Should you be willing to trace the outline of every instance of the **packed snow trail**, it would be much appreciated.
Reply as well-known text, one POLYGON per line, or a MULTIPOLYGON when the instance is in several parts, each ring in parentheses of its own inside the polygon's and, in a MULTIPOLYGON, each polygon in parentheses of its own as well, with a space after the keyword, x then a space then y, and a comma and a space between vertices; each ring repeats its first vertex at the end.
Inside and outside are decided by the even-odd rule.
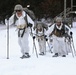
MULTIPOLYGON (((23 74, 28 75, 76 75, 76 57, 74 57, 73 59, 72 54, 70 54, 66 57, 62 58, 64 57, 61 57, 53 58, 51 53, 47 52, 45 56, 41 56, 39 55, 38 59, 36 56, 35 50, 33 54, 32 52, 33 48, 33 42, 31 37, 29 37, 30 45, 29 43, 30 49, 30 53, 31 57, 26 59, 20 59, 21 54, 19 44, 18 46, 17 32, 15 27, 11 27, 13 28, 10 28, 10 36, 9 34, 10 40, 9 38, 10 42, 9 48, 10 52, 10 56, 9 59, 6 59, 7 49, 6 51, 7 47, 6 49, 7 44, 6 46, 7 42, 5 41, 7 41, 6 34, 7 36, 6 31, 6 29, 0 30, 0 75, 25 75, 23 74)), ((74 43, 76 46, 76 37, 75 39, 76 35, 76 28, 74 28, 72 29, 73 33, 74 43)), ((37 51, 38 49, 38 44, 36 40, 37 51)), ((39 54, 39 51, 38 52, 39 54)))

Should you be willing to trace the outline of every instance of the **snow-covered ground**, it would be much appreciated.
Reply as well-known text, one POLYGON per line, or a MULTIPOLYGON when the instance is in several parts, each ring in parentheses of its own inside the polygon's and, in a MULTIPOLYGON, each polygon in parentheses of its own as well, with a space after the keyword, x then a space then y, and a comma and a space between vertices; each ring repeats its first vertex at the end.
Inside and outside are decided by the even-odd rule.
MULTIPOLYGON (((0 32, 0 75, 76 75, 76 57, 74 57, 73 59, 72 54, 70 54, 66 57, 65 58, 61 57, 54 58, 51 56, 54 55, 49 52, 47 52, 45 56, 38 56, 38 59, 36 56, 35 50, 33 54, 33 42, 31 37, 29 37, 30 45, 29 43, 30 49, 30 53, 31 57, 26 59, 20 59, 20 56, 22 56, 20 50, 20 48, 17 41, 17 34, 16 29, 17 28, 13 27, 11 28, 10 29, 10 33, 9 38, 10 36, 9 43, 10 41, 9 50, 10 50, 9 52, 10 56, 9 54, 9 59, 7 59, 7 32, 6 28, 0 28, 1 29, 0 32)), ((73 37, 75 46, 76 46, 76 28, 72 28, 73 33, 73 37)), ((38 49, 38 45, 36 41, 37 51, 38 49)), ((38 52, 39 54, 39 51, 38 52)))

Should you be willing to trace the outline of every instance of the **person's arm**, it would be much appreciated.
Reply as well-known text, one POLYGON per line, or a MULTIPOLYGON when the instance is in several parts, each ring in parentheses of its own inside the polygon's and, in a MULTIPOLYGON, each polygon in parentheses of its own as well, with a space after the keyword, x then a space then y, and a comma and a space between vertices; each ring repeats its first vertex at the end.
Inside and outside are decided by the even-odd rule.
POLYGON ((12 25, 14 22, 14 13, 9 19, 9 25, 12 25))
POLYGON ((27 17, 28 25, 29 23, 32 24, 34 27, 34 22, 27 13, 27 17))
POLYGON ((54 24, 50 27, 49 27, 45 34, 48 36, 51 34, 54 29, 55 24, 54 24))
POLYGON ((65 31, 69 36, 70 34, 70 32, 72 32, 70 28, 66 25, 65 26, 65 31))

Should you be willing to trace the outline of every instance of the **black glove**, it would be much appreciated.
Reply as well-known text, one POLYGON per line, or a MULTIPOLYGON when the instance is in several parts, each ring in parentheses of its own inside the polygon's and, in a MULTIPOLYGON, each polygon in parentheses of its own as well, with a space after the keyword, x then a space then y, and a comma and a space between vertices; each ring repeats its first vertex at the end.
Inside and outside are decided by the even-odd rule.
POLYGON ((35 39, 35 36, 33 36, 33 39, 35 39))
POLYGON ((45 39, 47 36, 48 35, 44 35, 45 39))
POLYGON ((46 41, 48 41, 48 39, 46 37, 46 41))
POLYGON ((71 31, 70 34, 70 38, 72 38, 73 33, 71 31))
POLYGON ((30 23, 28 23, 28 27, 32 27, 32 24, 30 23))
POLYGON ((73 33, 71 31, 70 33, 71 37, 73 33))

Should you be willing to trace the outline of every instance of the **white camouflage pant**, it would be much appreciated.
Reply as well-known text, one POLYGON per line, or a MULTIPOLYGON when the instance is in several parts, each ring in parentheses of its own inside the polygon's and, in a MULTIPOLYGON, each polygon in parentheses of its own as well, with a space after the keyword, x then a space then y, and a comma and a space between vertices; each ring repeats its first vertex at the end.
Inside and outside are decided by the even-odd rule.
POLYGON ((38 40, 40 41, 38 41, 39 45, 39 49, 40 53, 43 52, 45 53, 46 49, 46 42, 44 38, 42 39, 39 38, 38 40))
MULTIPOLYGON (((26 54, 24 53, 29 53, 29 38, 28 40, 29 36, 29 32, 27 31, 26 30, 23 36, 24 37, 18 37, 18 42, 20 46, 21 50, 21 52, 24 56, 26 54)), ((21 32, 22 34, 22 31, 21 32)))
POLYGON ((53 35, 53 51, 54 53, 58 53, 60 56, 65 55, 67 55, 67 51, 65 45, 65 38, 63 37, 57 37, 53 35))

